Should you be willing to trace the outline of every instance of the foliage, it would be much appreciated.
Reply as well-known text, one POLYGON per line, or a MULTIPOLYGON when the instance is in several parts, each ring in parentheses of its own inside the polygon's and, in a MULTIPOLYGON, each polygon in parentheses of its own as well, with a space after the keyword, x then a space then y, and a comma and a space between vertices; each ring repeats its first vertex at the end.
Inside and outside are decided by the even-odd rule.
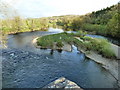
POLYGON ((78 31, 80 29, 85 30, 89 32, 94 32, 94 33, 106 36, 108 36, 108 35, 116 38, 120 38, 120 32, 118 27, 117 26, 119 22, 118 21, 120 16, 118 10, 118 9, 120 5, 118 3, 117 5, 113 5, 113 6, 102 9, 95 12, 90 13, 82 16, 76 15, 70 15, 62 16, 54 17, 54 20, 57 26, 61 26, 64 30, 68 31, 69 30, 78 31))
MULTIPOLYGON (((3 33, 12 33, 23 32, 28 31, 41 30, 43 31, 49 29, 47 28, 52 27, 56 28, 56 27, 64 29, 66 31, 70 31, 68 30, 74 31, 78 31, 82 29, 83 30, 90 32, 94 32, 95 34, 106 35, 104 36, 109 35, 113 37, 120 38, 120 32, 118 26, 119 21, 118 21, 120 17, 120 13, 118 11, 118 7, 120 6, 119 4, 117 5, 113 5, 113 6, 102 9, 95 12, 90 13, 85 15, 71 15, 57 16, 42 18, 35 18, 23 19, 18 16, 13 18, 14 19, 5 19, 1 20, 2 22, 2 27, 3 33)), ((77 34, 76 35, 77 37, 77 34)))
POLYGON ((110 36, 117 38, 120 38, 120 32, 118 26, 120 18, 120 12, 119 14, 118 9, 120 6, 119 2, 118 4, 114 5, 113 6, 102 9, 95 12, 90 13, 92 14, 86 15, 85 15, 83 20, 84 20, 85 23, 83 24, 82 29, 85 30, 89 31, 94 32, 97 34, 110 36))
POLYGON ((15 16, 17 17, 14 17, 12 21, 11 30, 19 32, 22 28, 22 20, 19 16, 15 16))
POLYGON ((92 38, 87 36, 85 36, 84 38, 83 36, 83 40, 86 42, 82 43, 85 45, 85 49, 88 50, 92 50, 96 51, 104 56, 104 57, 113 58, 115 57, 115 55, 111 49, 111 46, 109 42, 105 39, 92 38))
POLYGON ((57 34, 49 35, 38 38, 37 43, 39 46, 46 47, 50 47, 56 43, 56 46, 61 47, 63 47, 64 43, 63 45, 63 42, 68 42, 72 40, 74 38, 70 37, 68 37, 70 36, 65 33, 59 33, 61 34, 57 34))
POLYGON ((74 44, 78 46, 79 48, 79 46, 83 48, 84 50, 89 51, 95 51, 101 54, 105 57, 110 58, 114 58, 115 56, 115 55, 111 49, 111 45, 110 44, 106 39, 102 39, 92 38, 87 36, 83 36, 80 38, 81 40, 76 39, 78 38, 73 38, 76 37, 68 33, 64 32, 65 33, 62 33, 50 35, 45 36, 38 38, 37 43, 38 45, 43 47, 46 48, 51 48, 52 45, 52 48, 54 44, 55 46, 55 42, 58 47, 63 47, 63 42, 65 42, 69 44, 74 44))
POLYGON ((87 24, 87 23, 83 25, 82 28, 83 29, 89 32, 95 32, 97 34, 106 35, 106 26, 104 25, 91 24, 87 24))
POLYGON ((11 19, 2 19, 1 22, 1 29, 4 34, 16 33, 21 32, 31 31, 38 30, 46 31, 49 27, 49 23, 47 19, 47 18, 33 19, 23 19, 19 16, 16 16, 11 19))
POLYGON ((120 13, 115 13, 115 14, 112 18, 112 20, 111 18, 107 25, 107 29, 108 35, 112 35, 110 36, 116 37, 114 36, 120 37, 120 27, 119 29, 120 22, 119 24, 120 17, 120 13))
POLYGON ((80 30, 78 31, 77 31, 74 33, 68 33, 69 35, 77 37, 82 37, 86 35, 88 33, 86 31, 80 30))

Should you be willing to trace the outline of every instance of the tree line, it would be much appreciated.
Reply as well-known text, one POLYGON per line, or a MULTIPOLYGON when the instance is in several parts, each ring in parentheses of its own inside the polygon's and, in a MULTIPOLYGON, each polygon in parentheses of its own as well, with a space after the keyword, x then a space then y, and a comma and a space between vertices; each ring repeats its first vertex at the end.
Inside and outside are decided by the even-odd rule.
POLYGON ((62 28, 67 31, 68 30, 78 31, 79 30, 83 30, 94 33, 94 34, 98 34, 106 36, 112 36, 110 37, 120 38, 120 31, 119 26, 120 14, 119 9, 120 5, 119 3, 116 5, 114 5, 110 7, 105 8, 95 12, 89 13, 85 15, 74 15, 56 16, 51 17, 37 18, 30 18, 24 19, 19 16, 16 16, 10 19, 1 19, 0 26, 1 24, 0 30, 2 30, 4 34, 14 33, 30 31, 38 30, 42 30, 42 31, 46 30, 50 27, 57 27, 62 28))
POLYGON ((116 5, 114 5, 110 7, 105 8, 95 12, 89 13, 85 15, 80 16, 78 15, 74 16, 76 15, 72 15, 62 16, 57 20, 56 24, 66 30, 73 30, 75 31, 80 30, 84 30, 89 32, 93 32, 94 34, 98 34, 106 36, 112 36, 110 37, 120 38, 120 27, 119 29, 120 24, 119 19, 120 21, 120 14, 119 7, 120 9, 120 5, 119 3, 116 5))
POLYGON ((19 16, 16 16, 11 19, 2 19, 0 23, 1 25, 1 31, 2 29, 3 33, 7 34, 12 33, 24 32, 28 31, 41 30, 47 30, 47 28, 51 25, 48 24, 48 20, 45 18, 38 18, 34 19, 36 18, 32 19, 33 18, 27 19, 23 19, 19 16))

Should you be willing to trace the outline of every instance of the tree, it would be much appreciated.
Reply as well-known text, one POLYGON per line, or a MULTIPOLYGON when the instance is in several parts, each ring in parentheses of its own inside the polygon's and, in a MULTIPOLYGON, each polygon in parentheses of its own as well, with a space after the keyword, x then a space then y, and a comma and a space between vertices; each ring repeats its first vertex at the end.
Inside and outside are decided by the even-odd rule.
POLYGON ((120 31, 118 27, 119 25, 118 26, 120 18, 120 14, 118 13, 116 13, 112 18, 112 20, 111 18, 107 25, 107 32, 108 34, 113 36, 113 37, 117 36, 115 37, 120 37, 120 31))
POLYGON ((20 16, 15 16, 12 20, 12 30, 16 32, 20 32, 18 31, 22 30, 22 18, 21 20, 20 16))
POLYGON ((33 32, 34 28, 34 20, 32 19, 27 19, 26 22, 26 24, 30 31, 31 29, 33 32))

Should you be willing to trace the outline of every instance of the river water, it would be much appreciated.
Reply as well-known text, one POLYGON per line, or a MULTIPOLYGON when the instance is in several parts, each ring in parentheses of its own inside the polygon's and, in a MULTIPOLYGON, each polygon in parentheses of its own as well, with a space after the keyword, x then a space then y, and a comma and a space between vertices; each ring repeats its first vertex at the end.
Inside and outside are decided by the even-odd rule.
POLYGON ((2 65, 3 71, 3 88, 41 88, 46 85, 58 78, 63 77, 64 77, 74 82, 83 88, 113 88, 117 87, 117 82, 109 72, 103 68, 102 67, 101 65, 88 58, 86 58, 84 54, 78 51, 76 47, 74 46, 71 47, 73 48, 72 52, 62 51, 63 52, 56 51, 58 50, 53 51, 49 49, 44 50, 35 48, 32 44, 32 40, 36 37, 46 35, 55 33, 62 32, 62 30, 49 28, 49 31, 45 32, 40 31, 30 32, 21 33, 16 35, 9 35, 8 37, 8 41, 7 45, 8 47, 7 49, 3 49, 2 53, 3 57, 3 67, 2 65))

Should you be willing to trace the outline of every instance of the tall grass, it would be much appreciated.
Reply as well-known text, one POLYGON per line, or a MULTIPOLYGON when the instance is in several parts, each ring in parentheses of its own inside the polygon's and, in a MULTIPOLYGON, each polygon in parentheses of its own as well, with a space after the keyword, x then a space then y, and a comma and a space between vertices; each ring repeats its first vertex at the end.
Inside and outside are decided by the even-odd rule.
POLYGON ((116 57, 115 56, 114 52, 112 51, 110 43, 105 39, 92 38, 87 36, 85 36, 84 38, 83 36, 83 40, 86 42, 82 43, 86 46, 86 49, 91 50, 97 51, 97 52, 101 54, 105 57, 112 58, 116 57))

